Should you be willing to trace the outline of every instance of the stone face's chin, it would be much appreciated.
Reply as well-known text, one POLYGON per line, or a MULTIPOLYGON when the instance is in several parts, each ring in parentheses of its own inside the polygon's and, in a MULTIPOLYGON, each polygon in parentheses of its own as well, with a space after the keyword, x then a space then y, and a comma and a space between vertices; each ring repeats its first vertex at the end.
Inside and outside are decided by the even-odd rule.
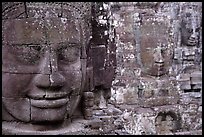
POLYGON ((62 105, 64 106, 53 108, 43 108, 35 107, 31 106, 31 121, 32 123, 36 123, 49 122, 62 121, 66 118, 67 112, 70 110, 67 110, 67 105, 62 105))

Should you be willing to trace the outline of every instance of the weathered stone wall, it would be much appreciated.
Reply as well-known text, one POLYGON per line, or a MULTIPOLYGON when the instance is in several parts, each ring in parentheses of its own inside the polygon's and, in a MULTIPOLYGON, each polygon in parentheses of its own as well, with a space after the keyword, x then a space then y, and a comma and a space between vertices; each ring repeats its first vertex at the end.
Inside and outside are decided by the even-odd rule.
POLYGON ((111 9, 113 16, 113 21, 116 31, 116 47, 117 45, 116 56, 117 62, 116 75, 111 92, 111 101, 123 112, 121 116, 125 131, 130 134, 201 134, 202 128, 202 75, 202 67, 201 69, 202 62, 201 58, 202 50, 202 27, 201 23, 202 13, 202 5, 198 2, 172 2, 168 3, 164 2, 111 2, 111 9), (163 45, 166 49, 163 53, 165 73, 154 72, 155 68, 150 68, 150 65, 154 59, 154 55, 150 56, 155 49, 159 44, 163 45), (192 44, 187 44, 184 35, 188 35, 190 33, 188 37, 192 44), (190 22, 188 26, 184 26, 182 22, 190 22), (184 31, 185 27, 193 29, 194 30, 184 31), (192 42, 195 38, 197 42, 192 42), (194 34, 191 33, 195 30, 194 34))

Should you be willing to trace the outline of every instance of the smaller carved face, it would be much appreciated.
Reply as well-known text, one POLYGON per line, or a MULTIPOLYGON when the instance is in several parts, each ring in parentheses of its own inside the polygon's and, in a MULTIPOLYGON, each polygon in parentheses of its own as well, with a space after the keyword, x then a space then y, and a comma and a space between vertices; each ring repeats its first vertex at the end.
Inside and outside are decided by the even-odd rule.
POLYGON ((197 18, 194 14, 190 13, 186 13, 186 15, 184 19, 182 20, 181 25, 181 40, 182 44, 189 46, 196 46, 194 45, 198 44, 199 34, 200 28, 198 22, 198 16, 197 18))
POLYGON ((171 133, 176 131, 178 128, 177 126, 179 122, 180 121, 176 120, 176 118, 177 116, 173 113, 169 112, 165 113, 167 112, 160 112, 156 118, 155 121, 156 119, 155 124, 156 122, 156 128, 157 134, 171 134, 171 133))
POLYGON ((164 24, 156 22, 147 22, 141 26, 141 35, 140 50, 140 54, 142 70, 143 73, 146 74, 154 76, 160 76, 166 74, 169 66, 171 62, 170 57, 171 59, 171 54, 169 48, 167 47, 168 45, 168 38, 167 28, 164 24))

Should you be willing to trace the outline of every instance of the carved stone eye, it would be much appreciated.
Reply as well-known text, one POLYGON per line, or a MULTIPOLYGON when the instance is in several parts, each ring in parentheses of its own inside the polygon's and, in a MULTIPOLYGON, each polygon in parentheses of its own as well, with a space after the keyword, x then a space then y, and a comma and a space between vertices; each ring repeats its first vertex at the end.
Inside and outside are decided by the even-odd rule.
POLYGON ((199 32, 200 28, 197 28, 196 27, 195 32, 199 32))
POLYGON ((33 65, 39 62, 41 53, 40 53, 42 49, 40 46, 32 45, 19 45, 21 46, 17 45, 19 46, 13 46, 13 48, 11 49, 13 49, 12 53, 17 57, 17 59, 19 62, 20 63, 28 65, 33 65))
POLYGON ((188 32, 191 33, 193 32, 193 29, 188 29, 188 32))
POLYGON ((79 56, 80 51, 78 47, 74 47, 74 46, 72 47, 64 47, 59 49, 58 52, 58 58, 61 63, 67 64, 75 62, 78 58, 79 56))

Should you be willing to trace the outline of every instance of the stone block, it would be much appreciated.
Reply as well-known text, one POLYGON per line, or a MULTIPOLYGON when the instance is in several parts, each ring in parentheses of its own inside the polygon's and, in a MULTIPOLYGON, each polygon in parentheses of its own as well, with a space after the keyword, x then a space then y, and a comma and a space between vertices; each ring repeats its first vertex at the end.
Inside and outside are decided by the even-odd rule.
POLYGON ((92 47, 91 52, 92 50, 93 65, 95 67, 97 68, 95 69, 104 68, 105 64, 106 54, 106 46, 104 45, 94 45, 94 47, 92 47))
POLYGON ((93 110, 93 114, 96 116, 100 116, 104 115, 104 111, 102 110, 93 110))
POLYGON ((92 129, 98 129, 102 127, 102 121, 99 119, 94 119, 89 123, 89 127, 92 129))
POLYGON ((25 7, 24 2, 11 2, 9 3, 5 3, 7 4, 2 3, 2 12, 3 10, 2 15, 2 19, 13 19, 20 18, 24 18, 26 17, 26 13, 25 9, 26 11, 25 7))
POLYGON ((93 34, 91 35, 95 36, 93 38, 94 43, 98 45, 108 44, 107 43, 107 41, 109 37, 108 35, 104 35, 105 31, 108 31, 106 27, 107 26, 95 26, 97 27, 93 27, 93 31, 92 32, 93 34))
POLYGON ((87 117, 91 117, 93 114, 93 109, 89 107, 90 108, 84 108, 84 113, 85 119, 87 117))
POLYGON ((84 106, 87 107, 92 107, 94 104, 94 100, 87 100, 85 101, 84 102, 84 106))
POLYGON ((84 87, 85 91, 93 91, 94 89, 94 83, 93 79, 94 81, 93 72, 93 67, 87 67, 86 72, 86 78, 85 89, 84 87))
POLYGON ((170 96, 168 97, 158 97, 146 99, 141 102, 142 106, 147 107, 155 106, 170 105, 177 104, 179 100, 179 98, 177 97, 170 96))
POLYGON ((104 80, 104 72, 105 74, 104 70, 105 72, 104 68, 100 69, 95 69, 94 72, 94 86, 99 86, 103 85, 105 81, 104 80))
POLYGON ((27 19, 9 20, 7 20, 2 23, 3 43, 16 44, 40 44, 45 43, 45 34, 44 25, 45 25, 43 20, 37 20, 29 18, 27 19))
POLYGON ((61 43, 67 46, 72 46, 73 42, 74 43, 79 46, 80 46, 81 42, 81 34, 78 20, 74 20, 65 18, 49 18, 44 20, 45 24, 47 40, 47 43, 57 43, 55 44, 61 43))
POLYGON ((115 73, 115 68, 112 66, 106 66, 104 72, 104 78, 103 76, 104 80, 104 87, 107 88, 111 88, 112 86, 112 81, 114 77, 115 73))
POLYGON ((183 90, 187 90, 191 89, 190 82, 190 74, 186 73, 187 74, 182 74, 180 75, 180 79, 178 80, 180 84, 180 88, 183 90))
POLYGON ((202 84, 202 72, 200 71, 196 71, 190 74, 191 80, 191 84, 202 84))
POLYGON ((34 2, 36 3, 26 3, 27 12, 27 16, 30 18, 44 18, 57 17, 61 15, 62 13, 61 3, 59 2, 54 3, 51 5, 50 3, 49 5, 46 3, 34 2))
POLYGON ((92 100, 94 96, 93 92, 84 92, 83 95, 85 99, 86 100, 90 100, 91 99, 92 100))

